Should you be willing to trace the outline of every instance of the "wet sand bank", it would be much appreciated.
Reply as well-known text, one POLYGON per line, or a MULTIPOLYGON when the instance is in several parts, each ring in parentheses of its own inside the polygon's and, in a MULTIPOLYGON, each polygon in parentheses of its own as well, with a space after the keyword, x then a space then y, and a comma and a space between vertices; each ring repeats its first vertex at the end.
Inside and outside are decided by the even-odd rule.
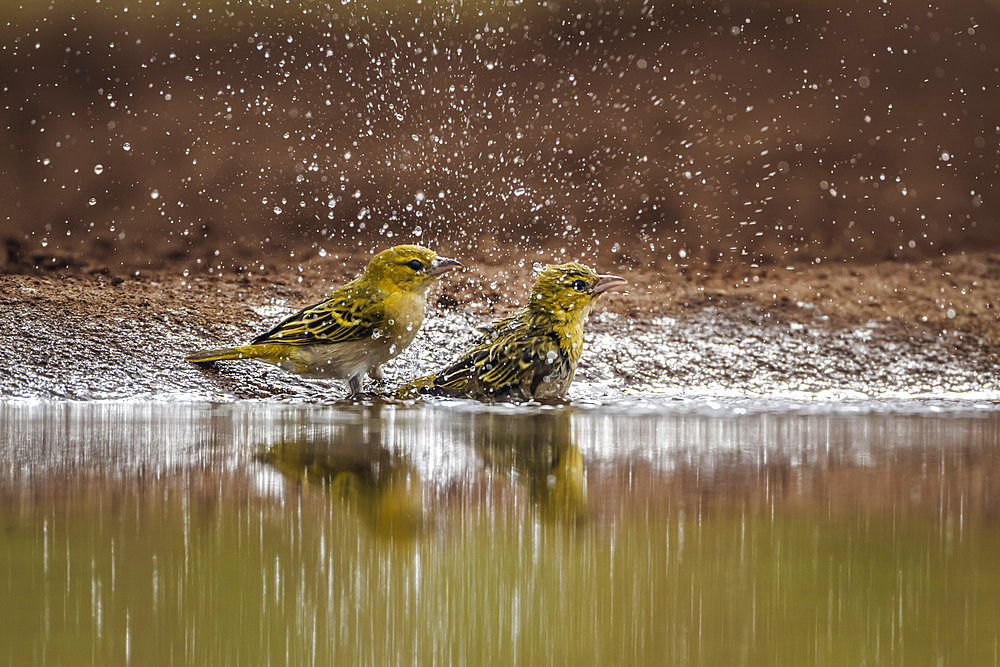
MULTIPOLYGON (((592 317, 572 398, 605 399, 622 395, 705 394, 761 396, 782 395, 841 399, 968 395, 995 399, 1000 391, 1000 254, 979 252, 917 262, 807 264, 747 268, 718 265, 635 270, 624 263, 599 269, 623 274, 632 284, 627 291, 604 297, 592 317)), ((361 268, 366 254, 346 260, 316 260, 294 274, 221 275, 160 272, 128 276, 80 271, 0 275, 0 342, 7 351, 6 372, 0 378, 0 396, 20 398, 159 398, 332 400, 344 396, 341 383, 305 381, 257 362, 221 364, 216 372, 205 372, 183 362, 182 355, 192 348, 245 341, 295 309, 318 300, 361 268)), ((432 290, 426 325, 410 350, 389 365, 386 389, 446 362, 472 340, 472 327, 516 306, 531 280, 531 262, 512 266, 465 258, 467 268, 432 290)))

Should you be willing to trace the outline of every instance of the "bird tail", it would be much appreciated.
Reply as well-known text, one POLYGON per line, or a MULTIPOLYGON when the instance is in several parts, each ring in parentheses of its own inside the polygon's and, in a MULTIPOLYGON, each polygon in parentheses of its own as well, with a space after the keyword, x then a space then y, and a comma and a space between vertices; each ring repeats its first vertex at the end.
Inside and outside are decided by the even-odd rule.
POLYGON ((197 364, 206 364, 218 361, 227 360, 249 358, 253 358, 259 355, 254 353, 253 346, 238 347, 198 350, 189 354, 185 358, 186 361, 197 364))
POLYGON ((422 393, 427 393, 430 388, 434 385, 435 376, 434 374, 412 380, 401 386, 396 392, 396 398, 405 400, 415 398, 422 393))

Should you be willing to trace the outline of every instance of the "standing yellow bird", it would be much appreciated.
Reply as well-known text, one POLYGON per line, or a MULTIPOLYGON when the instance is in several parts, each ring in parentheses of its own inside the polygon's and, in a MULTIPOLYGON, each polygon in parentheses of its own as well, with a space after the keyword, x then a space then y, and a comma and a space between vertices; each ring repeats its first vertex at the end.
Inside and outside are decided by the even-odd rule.
POLYGON ((373 378, 382 379, 381 365, 398 355, 409 346, 423 322, 427 289, 443 274, 462 265, 455 260, 439 256, 429 249, 413 245, 401 245, 377 253, 360 277, 336 290, 326 299, 303 309, 254 339, 246 346, 196 351, 184 358, 194 364, 209 365, 217 361, 237 359, 260 359, 305 377, 347 379, 352 396, 360 392, 363 376, 366 372, 373 378))
POLYGON ((397 395, 404 398, 420 393, 457 397, 499 400, 553 399, 563 397, 572 382, 583 345, 582 335, 584 322, 598 297, 606 291, 624 285, 626 280, 612 275, 599 275, 585 264, 571 263, 547 266, 540 272, 527 304, 514 314, 500 319, 481 330, 483 334, 474 347, 446 368, 432 375, 412 381, 401 388, 397 395))

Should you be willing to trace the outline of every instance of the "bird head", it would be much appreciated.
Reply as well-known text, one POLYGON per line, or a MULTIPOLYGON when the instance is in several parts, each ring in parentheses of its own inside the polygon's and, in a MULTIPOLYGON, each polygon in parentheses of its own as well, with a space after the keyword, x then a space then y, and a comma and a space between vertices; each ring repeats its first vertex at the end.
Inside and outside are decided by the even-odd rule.
POLYGON ((435 280, 448 271, 462 266, 457 260, 439 256, 431 250, 417 245, 399 245, 380 252, 372 258, 365 272, 365 279, 370 280, 382 288, 421 292, 427 289, 435 280))
POLYGON ((536 312, 552 316, 558 319, 582 319, 588 314, 593 304, 600 295, 609 290, 625 285, 626 281, 618 276, 597 274, 593 269, 579 263, 571 262, 564 264, 547 266, 539 274, 530 296, 528 308, 536 312))

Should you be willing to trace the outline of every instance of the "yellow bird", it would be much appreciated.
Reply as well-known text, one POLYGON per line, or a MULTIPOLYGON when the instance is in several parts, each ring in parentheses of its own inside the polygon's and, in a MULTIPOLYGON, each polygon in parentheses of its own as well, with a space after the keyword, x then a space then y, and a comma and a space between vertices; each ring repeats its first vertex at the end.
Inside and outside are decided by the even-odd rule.
POLYGON ((418 393, 495 400, 525 400, 562 398, 572 382, 583 345, 583 325, 597 298, 606 291, 625 285, 625 279, 611 275, 599 275, 585 264, 571 263, 547 266, 540 273, 526 305, 512 315, 500 319, 480 330, 483 334, 471 349, 446 368, 434 374, 407 383, 396 394, 403 399, 418 393))
POLYGON ((329 297, 298 312, 244 346, 196 351, 185 357, 188 362, 208 366, 217 361, 239 359, 260 359, 309 378, 335 378, 348 380, 351 396, 360 393, 364 373, 376 379, 382 379, 381 365, 397 356, 409 346, 423 322, 427 289, 444 273, 461 265, 458 261, 439 256, 429 249, 413 245, 401 245, 377 253, 360 277, 333 292, 329 297))

